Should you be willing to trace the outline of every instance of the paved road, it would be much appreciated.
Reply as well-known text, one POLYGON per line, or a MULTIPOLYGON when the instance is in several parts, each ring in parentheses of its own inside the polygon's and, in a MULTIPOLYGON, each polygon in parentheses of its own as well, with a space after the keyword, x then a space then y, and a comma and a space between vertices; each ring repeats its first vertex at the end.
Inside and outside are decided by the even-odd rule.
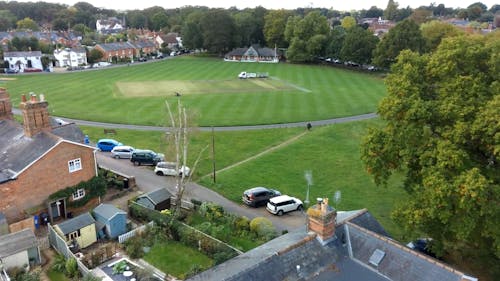
MULTIPOLYGON (((305 216, 303 212, 293 212, 286 214, 281 217, 275 216, 267 212, 264 207, 256 208, 247 207, 243 204, 238 204, 227 199, 215 192, 207 188, 192 182, 187 184, 184 199, 189 200, 192 198, 202 201, 213 202, 224 207, 226 211, 248 217, 250 219, 261 216, 269 218, 273 223, 280 234, 282 230, 292 230, 304 225, 305 221, 305 216)), ((109 152, 96 152, 98 165, 130 176, 135 176, 139 189, 145 192, 151 191, 161 187, 166 187, 172 194, 176 193, 174 177, 158 176, 153 173, 152 167, 144 166, 135 166, 127 159, 115 159, 111 157, 109 152)))
MULTIPOLYGON (((322 120, 297 122, 293 123, 272 124, 262 125, 238 126, 226 126, 222 127, 220 126, 214 127, 213 126, 214 131, 239 131, 246 130, 269 129, 299 127, 306 127, 307 123, 309 123, 313 126, 319 126, 333 124, 351 122, 375 118, 379 115, 375 113, 369 113, 360 115, 345 117, 322 120)), ((127 129, 149 131, 164 131, 168 129, 167 127, 155 126, 135 125, 127 124, 109 123, 97 122, 82 120, 61 117, 53 116, 54 118, 58 118, 70 123, 74 123, 78 125, 118 129, 127 129)), ((199 127, 198 129, 202 131, 211 131, 213 127, 199 127)), ((17 115, 21 114, 20 109, 13 109, 13 113, 17 115)))
MULTIPOLYGON (((280 217, 275 216, 267 212, 264 207, 258 208, 251 208, 241 204, 237 204, 225 198, 219 194, 211 190, 196 183, 191 182, 187 184, 184 196, 186 200, 193 198, 202 201, 213 202, 224 207, 226 211, 248 217, 251 219, 259 216, 266 217, 271 220, 278 231, 296 229, 305 225, 305 214, 302 212, 292 212, 280 217)), ((136 182, 140 190, 147 192, 161 187, 165 187, 173 194, 177 193, 173 177, 161 177, 154 174, 151 167, 147 167, 143 166, 139 167, 133 166, 131 162, 125 159, 119 160, 112 158, 109 153, 103 152, 97 152, 97 162, 101 166, 136 178, 136 182)), ((230 131, 283 128, 294 127, 305 127, 309 122, 313 127, 317 126, 357 121, 375 118, 378 114, 372 113, 361 115, 323 120, 278 124, 243 126, 213 127, 215 131, 230 131)), ((136 125, 96 122, 59 117, 53 116, 67 122, 71 122, 81 125, 107 128, 140 130, 151 131, 163 131, 169 129, 165 127, 136 125)), ((198 130, 205 131, 211 131, 212 127, 202 127, 198 130)), ((21 114, 20 109, 13 109, 13 114, 21 114)), ((242 187, 241 193, 247 187, 242 187)))

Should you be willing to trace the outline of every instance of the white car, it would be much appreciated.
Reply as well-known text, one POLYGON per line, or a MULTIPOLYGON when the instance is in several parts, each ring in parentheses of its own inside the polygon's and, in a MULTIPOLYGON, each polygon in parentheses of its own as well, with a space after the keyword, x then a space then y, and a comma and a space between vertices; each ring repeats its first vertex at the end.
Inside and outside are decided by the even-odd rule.
POLYGON ((298 210, 296 211, 301 211, 303 208, 303 204, 301 200, 294 197, 291 197, 287 195, 282 195, 276 197, 270 198, 266 208, 270 213, 281 216, 282 215, 287 212, 293 211, 298 210))
POLYGON ((115 146, 111 151, 112 157, 116 158, 117 159, 130 159, 132 156, 133 151, 134 153, 134 148, 130 146, 127 146, 121 145, 119 146, 115 146))
POLYGON ((183 166, 179 167, 179 170, 176 170, 176 163, 174 162, 158 162, 154 170, 155 174, 161 176, 167 175, 172 176, 178 176, 176 175, 182 176, 183 173, 185 176, 189 176, 190 172, 190 168, 185 166, 183 166))

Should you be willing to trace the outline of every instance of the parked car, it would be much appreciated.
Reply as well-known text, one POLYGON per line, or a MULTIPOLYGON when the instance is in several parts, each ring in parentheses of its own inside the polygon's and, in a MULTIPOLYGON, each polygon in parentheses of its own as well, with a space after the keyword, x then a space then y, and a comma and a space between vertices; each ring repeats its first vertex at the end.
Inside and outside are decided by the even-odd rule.
POLYGON ((244 191, 244 192, 242 196, 242 200, 246 205, 250 206, 255 207, 263 205, 266 205, 270 198, 272 198, 280 195, 282 194, 278 191, 273 189, 269 189, 265 187, 255 187, 244 191))
POLYGON ((113 139, 101 139, 97 142, 96 146, 99 150, 104 151, 111 151, 115 146, 119 146, 123 145, 123 144, 113 139))
POLYGON ((142 165, 155 165, 159 162, 165 161, 164 160, 164 155, 159 153, 155 153, 154 151, 150 150, 135 149, 130 159, 133 164, 137 166, 142 165))
POLYGON ((300 211, 303 209, 303 205, 302 201, 296 198, 288 196, 289 195, 281 195, 276 197, 270 198, 266 208, 270 213, 281 216, 282 215, 287 212, 293 211, 298 210, 296 211, 300 211))
POLYGON ((155 174, 161 176, 167 175, 172 176, 177 176, 177 175, 181 176, 184 174, 185 176, 189 176, 190 172, 190 168, 185 166, 183 166, 179 167, 179 170, 176 170, 176 163, 174 162, 158 162, 154 170, 155 174))
POLYGON ((134 148, 130 146, 125 146, 121 145, 123 146, 115 146, 111 151, 112 157, 116 158, 117 159, 130 159, 134 150, 134 148))
POLYGON ((16 69, 5 68, 4 71, 6 74, 16 74, 20 71, 17 69, 16 69))

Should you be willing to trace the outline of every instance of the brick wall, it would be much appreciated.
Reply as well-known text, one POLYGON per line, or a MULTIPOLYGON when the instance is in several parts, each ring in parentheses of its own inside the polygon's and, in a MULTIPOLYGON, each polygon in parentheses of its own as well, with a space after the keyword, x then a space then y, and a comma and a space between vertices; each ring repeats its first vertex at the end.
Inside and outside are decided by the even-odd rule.
POLYGON ((92 148, 85 147, 67 142, 61 142, 57 146, 22 173, 19 176, 16 180, 10 181, 0 185, 0 192, 2 195, 2 200, 0 200, 0 212, 4 213, 9 223, 15 222, 21 219, 25 218, 24 210, 44 204, 49 195, 68 186, 72 186, 96 176, 94 155, 92 148), (72 160, 81 158, 81 170, 70 173, 68 166, 68 161, 72 160))
POLYGON ((9 95, 5 88, 0 88, 0 120, 3 120, 8 119, 13 120, 12 106, 9 95))

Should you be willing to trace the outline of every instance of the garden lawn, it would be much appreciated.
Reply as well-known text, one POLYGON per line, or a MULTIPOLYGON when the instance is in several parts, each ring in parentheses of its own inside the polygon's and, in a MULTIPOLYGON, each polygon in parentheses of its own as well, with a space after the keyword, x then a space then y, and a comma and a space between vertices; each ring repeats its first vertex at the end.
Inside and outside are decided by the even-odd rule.
POLYGON ((369 126, 376 126, 380 122, 376 120, 371 120, 321 127, 317 127, 296 142, 249 162, 217 174, 217 183, 213 184, 211 178, 201 178, 200 183, 215 190, 227 198, 240 203, 242 192, 249 187, 260 186, 266 186, 278 189, 281 193, 297 197, 305 201, 307 185, 304 175, 306 171, 311 171, 313 180, 310 189, 310 202, 314 203, 317 197, 329 197, 332 205, 339 210, 353 210, 367 208, 379 221, 394 238, 403 238, 402 230, 391 221, 390 214, 395 204, 404 202, 407 195, 401 187, 401 179, 396 177, 385 187, 376 187, 371 178, 366 172, 360 158, 360 143, 369 126), (332 197, 336 191, 341 191, 341 201, 336 205, 332 197))
POLYGON ((144 258, 147 262, 164 272, 179 278, 184 279, 188 273, 192 270, 193 265, 198 265, 201 270, 203 271, 213 266, 213 260, 198 251, 190 247, 188 247, 179 242, 170 240, 162 242, 161 244, 155 244, 147 254, 145 254, 144 258), (183 254, 176 254, 181 253, 183 254))
POLYGON ((33 92, 37 94, 44 94, 49 103, 50 113, 55 116, 106 122, 151 125, 164 125, 166 120, 165 99, 174 105, 179 97, 184 106, 195 115, 200 126, 217 126, 279 123, 326 119, 374 112, 378 102, 386 93, 383 81, 375 75, 346 70, 324 65, 297 65, 284 63, 274 64, 245 63, 225 62, 220 59, 185 56, 153 62, 137 63, 127 67, 119 67, 63 73, 43 73, 15 75, 13 80, 3 81, 2 86, 7 88, 14 105, 18 105, 22 94, 33 92), (269 73, 270 78, 262 79, 238 79, 237 75, 242 71, 269 73), (182 96, 176 97, 175 92, 179 92, 182 96))

